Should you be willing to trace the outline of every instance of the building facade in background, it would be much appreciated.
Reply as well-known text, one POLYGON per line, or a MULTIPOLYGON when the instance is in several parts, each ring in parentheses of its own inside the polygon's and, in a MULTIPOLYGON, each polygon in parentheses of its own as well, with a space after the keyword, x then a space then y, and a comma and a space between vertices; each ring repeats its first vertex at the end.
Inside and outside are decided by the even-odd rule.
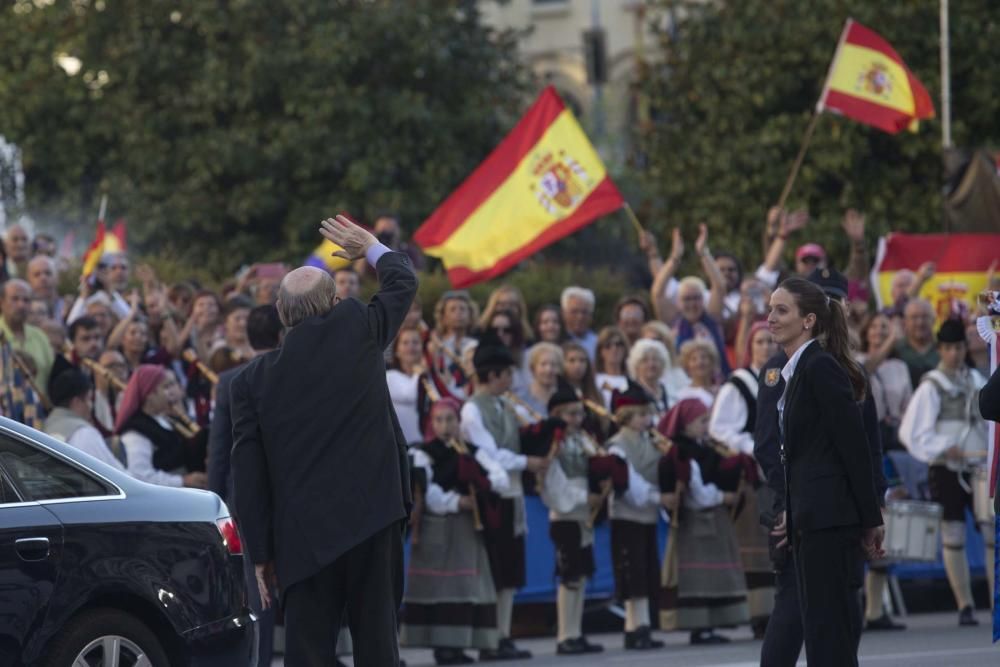
POLYGON ((499 29, 530 30, 521 42, 521 52, 533 69, 541 85, 553 84, 579 118, 585 129, 606 160, 620 163, 627 153, 629 130, 644 117, 643 102, 632 89, 642 60, 655 43, 647 15, 648 2, 644 0, 511 0, 504 3, 490 1, 481 3, 484 20, 499 29))

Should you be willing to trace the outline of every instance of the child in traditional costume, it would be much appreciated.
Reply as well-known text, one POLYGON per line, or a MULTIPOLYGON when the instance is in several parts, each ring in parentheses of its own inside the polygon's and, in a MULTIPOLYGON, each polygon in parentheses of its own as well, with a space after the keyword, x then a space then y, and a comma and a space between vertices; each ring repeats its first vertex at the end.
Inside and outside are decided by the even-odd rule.
POLYGON ((558 636, 557 655, 571 655, 602 652, 602 646, 588 642, 582 632, 582 620, 587 579, 594 574, 593 533, 592 516, 603 498, 599 491, 601 482, 614 483, 620 488, 627 486, 627 468, 621 459, 601 453, 597 444, 583 428, 587 411, 571 385, 560 379, 558 390, 548 401, 548 414, 566 423, 554 446, 552 459, 541 487, 541 498, 549 509, 549 533, 555 547, 556 557, 556 573, 560 581, 557 596, 558 636))
POLYGON ((659 584, 659 559, 657 541, 657 525, 661 501, 657 478, 658 465, 662 454, 651 431, 654 412, 653 400, 644 389, 630 382, 625 392, 613 391, 611 401, 614 418, 620 429, 607 443, 608 453, 618 457, 628 465, 628 488, 624 493, 612 496, 609 513, 611 521, 611 544, 616 594, 624 603, 626 613, 624 647, 631 650, 661 649, 664 643, 651 637, 650 597, 656 594, 659 584))
POLYGON ((482 532, 483 522, 489 520, 488 497, 494 492, 506 491, 509 486, 508 476, 501 466, 480 449, 460 440, 458 401, 445 397, 433 404, 431 422, 435 438, 413 451, 415 464, 424 470, 426 481, 423 515, 413 540, 400 634, 401 645, 432 647, 437 665, 467 664, 474 661, 462 649, 495 650, 498 644, 495 589, 482 532))
POLYGON ((664 576, 665 586, 660 598, 660 622, 663 629, 691 630, 691 644, 725 643, 730 640, 715 633, 713 628, 735 626, 749 621, 746 582, 729 506, 739 506, 741 478, 749 477, 751 483, 756 483, 756 466, 751 457, 741 455, 724 456, 707 443, 709 410, 700 399, 688 398, 674 406, 664 420, 662 430, 672 443, 668 454, 659 464, 659 482, 665 503, 673 512, 664 576), (668 569, 676 565, 677 576, 672 576, 668 569))

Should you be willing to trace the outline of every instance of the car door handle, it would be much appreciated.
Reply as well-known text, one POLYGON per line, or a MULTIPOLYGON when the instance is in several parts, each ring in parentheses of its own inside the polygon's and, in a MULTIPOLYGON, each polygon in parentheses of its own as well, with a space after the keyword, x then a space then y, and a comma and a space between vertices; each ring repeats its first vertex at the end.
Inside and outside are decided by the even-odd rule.
POLYGON ((50 539, 43 537, 35 538, 24 538, 15 540, 15 549, 19 557, 24 561, 39 561, 47 559, 50 554, 50 539))

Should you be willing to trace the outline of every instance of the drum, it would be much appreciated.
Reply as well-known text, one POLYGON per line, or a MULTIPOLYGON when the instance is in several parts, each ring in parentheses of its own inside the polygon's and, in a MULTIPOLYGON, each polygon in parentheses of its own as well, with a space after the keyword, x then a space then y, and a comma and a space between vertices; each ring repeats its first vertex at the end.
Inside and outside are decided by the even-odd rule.
POLYGON ((888 560, 902 561, 936 562, 938 558, 938 548, 943 507, 937 503, 917 501, 890 501, 885 508, 886 528, 886 537, 884 545, 888 560))
POLYGON ((975 470, 972 476, 973 506, 975 518, 978 523, 986 523, 992 527, 996 513, 995 513, 993 500, 990 498, 988 481, 989 475, 985 467, 980 467, 975 470))

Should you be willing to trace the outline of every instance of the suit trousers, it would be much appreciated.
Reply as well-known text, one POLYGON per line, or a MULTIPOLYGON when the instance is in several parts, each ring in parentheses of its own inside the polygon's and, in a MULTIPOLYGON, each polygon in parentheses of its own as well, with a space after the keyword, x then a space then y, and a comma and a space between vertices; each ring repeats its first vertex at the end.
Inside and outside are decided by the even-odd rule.
POLYGON ((285 664, 289 667, 327 667, 336 664, 336 646, 340 628, 345 612, 354 643, 354 664, 358 667, 393 667, 399 664, 397 633, 397 613, 402 601, 403 587, 403 562, 402 527, 400 523, 392 523, 353 548, 309 578, 291 585, 285 593, 283 604, 286 632, 285 664))
POLYGON ((861 634, 862 622, 858 594, 863 583, 864 559, 861 547, 861 528, 856 526, 806 531, 798 531, 793 542, 793 559, 801 611, 807 661, 810 667, 849 667, 858 665, 857 654, 861 634))
POLYGON ((803 637, 802 615, 799 600, 795 568, 789 559, 776 574, 774 607, 769 620, 761 649, 761 667, 795 667, 802 649, 803 637))

